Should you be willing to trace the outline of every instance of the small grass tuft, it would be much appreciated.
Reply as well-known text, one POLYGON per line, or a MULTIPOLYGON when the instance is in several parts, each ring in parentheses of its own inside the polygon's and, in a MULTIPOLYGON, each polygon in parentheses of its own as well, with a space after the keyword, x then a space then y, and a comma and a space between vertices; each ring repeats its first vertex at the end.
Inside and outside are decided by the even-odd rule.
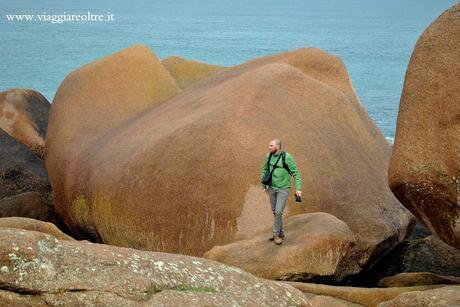
POLYGON ((208 292, 213 293, 217 292, 215 289, 207 287, 194 287, 190 285, 186 284, 181 284, 174 289, 176 290, 181 291, 185 291, 204 292, 208 292))

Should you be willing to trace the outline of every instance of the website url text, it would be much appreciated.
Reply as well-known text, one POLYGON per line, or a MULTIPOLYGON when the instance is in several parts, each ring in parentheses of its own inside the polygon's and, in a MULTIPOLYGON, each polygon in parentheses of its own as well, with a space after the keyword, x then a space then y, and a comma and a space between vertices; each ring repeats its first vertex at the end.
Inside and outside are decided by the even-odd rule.
POLYGON ((42 14, 6 14, 5 19, 9 22, 49 22, 53 24, 60 24, 66 22, 111 22, 115 20, 114 15, 109 12, 106 14, 94 14, 88 11, 87 13, 83 14, 68 14, 65 12, 62 14, 47 14, 46 12, 42 14))

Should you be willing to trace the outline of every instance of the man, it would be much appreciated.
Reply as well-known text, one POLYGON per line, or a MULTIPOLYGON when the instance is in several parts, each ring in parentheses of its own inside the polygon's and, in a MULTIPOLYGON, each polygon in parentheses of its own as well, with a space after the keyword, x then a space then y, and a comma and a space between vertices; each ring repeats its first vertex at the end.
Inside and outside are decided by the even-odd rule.
POLYGON ((281 141, 278 139, 274 139, 269 144, 269 152, 265 157, 261 178, 264 178, 265 174, 272 171, 271 183, 268 185, 262 184, 264 189, 269 195, 271 207, 274 217, 273 236, 269 239, 274 241, 277 245, 281 244, 285 235, 283 231, 282 218, 283 211, 285 207, 291 186, 290 177, 293 176, 296 188, 296 196, 301 197, 301 178, 300 173, 292 156, 288 153, 281 150, 281 141))

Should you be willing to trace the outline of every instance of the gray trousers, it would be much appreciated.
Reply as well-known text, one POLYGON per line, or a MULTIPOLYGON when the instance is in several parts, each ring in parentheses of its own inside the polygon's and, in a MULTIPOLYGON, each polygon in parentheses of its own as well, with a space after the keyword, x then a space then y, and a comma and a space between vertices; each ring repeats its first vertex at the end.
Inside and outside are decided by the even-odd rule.
POLYGON ((274 236, 278 236, 283 233, 282 215, 285 207, 290 189, 279 189, 269 187, 269 197, 272 211, 274 215, 274 219, 273 234, 274 236))

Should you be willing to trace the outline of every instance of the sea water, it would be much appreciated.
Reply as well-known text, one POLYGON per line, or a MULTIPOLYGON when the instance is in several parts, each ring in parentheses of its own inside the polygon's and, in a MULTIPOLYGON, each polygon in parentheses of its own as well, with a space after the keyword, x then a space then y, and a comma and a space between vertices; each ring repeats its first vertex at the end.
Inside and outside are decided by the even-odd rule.
POLYGON ((120 50, 134 44, 146 44, 162 59, 170 55, 176 55, 209 63, 229 66, 238 64, 257 57, 305 47, 317 47, 340 57, 346 65, 355 88, 366 109, 388 140, 394 138, 399 101, 407 65, 417 39, 427 26, 445 10, 457 2, 446 0, 389 0, 385 1, 357 0, 236 0, 224 1, 212 0, 166 1, 138 0, 127 1, 87 0, 72 1, 32 0, 0 0, 0 91, 15 87, 32 88, 42 93, 51 102, 58 87, 67 74, 82 65, 120 50), (34 19, 29 21, 15 19, 10 15, 33 15, 34 19), (80 16, 80 20, 68 20, 72 14, 80 16), (92 20, 90 15, 101 16, 100 20, 92 20))

